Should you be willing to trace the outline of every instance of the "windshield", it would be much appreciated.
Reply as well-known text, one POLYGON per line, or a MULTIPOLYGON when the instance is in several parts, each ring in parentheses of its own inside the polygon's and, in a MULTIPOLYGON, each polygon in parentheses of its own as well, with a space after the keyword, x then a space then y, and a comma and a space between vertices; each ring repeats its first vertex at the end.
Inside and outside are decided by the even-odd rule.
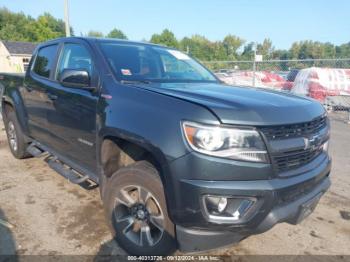
POLYGON ((179 51, 155 46, 138 44, 127 43, 101 42, 100 45, 104 55, 119 81, 132 81, 167 82, 218 82, 211 72, 186 54, 179 51))

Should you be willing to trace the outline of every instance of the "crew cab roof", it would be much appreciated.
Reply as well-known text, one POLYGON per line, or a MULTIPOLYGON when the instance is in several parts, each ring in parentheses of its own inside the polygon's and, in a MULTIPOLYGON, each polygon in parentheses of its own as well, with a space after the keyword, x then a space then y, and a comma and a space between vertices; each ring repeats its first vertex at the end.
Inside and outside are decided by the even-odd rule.
MULTIPOLYGON (((77 37, 73 36, 75 37, 63 37, 50 40, 42 43, 38 45, 38 47, 45 46, 52 44, 58 43, 64 41, 66 41, 72 39, 78 39, 86 41, 91 43, 94 42, 112 42, 128 44, 134 44, 151 46, 164 47, 166 46, 151 43, 139 41, 134 41, 122 39, 110 38, 89 37, 77 37)), ((169 47, 168 47, 166 48, 173 49, 169 47)))

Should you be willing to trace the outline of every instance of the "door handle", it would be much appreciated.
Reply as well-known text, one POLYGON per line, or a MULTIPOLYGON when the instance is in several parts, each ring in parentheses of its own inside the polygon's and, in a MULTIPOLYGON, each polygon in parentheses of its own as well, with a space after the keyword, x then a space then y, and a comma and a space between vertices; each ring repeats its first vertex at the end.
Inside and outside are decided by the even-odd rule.
POLYGON ((51 100, 57 100, 58 96, 55 95, 50 93, 47 93, 48 98, 51 100))

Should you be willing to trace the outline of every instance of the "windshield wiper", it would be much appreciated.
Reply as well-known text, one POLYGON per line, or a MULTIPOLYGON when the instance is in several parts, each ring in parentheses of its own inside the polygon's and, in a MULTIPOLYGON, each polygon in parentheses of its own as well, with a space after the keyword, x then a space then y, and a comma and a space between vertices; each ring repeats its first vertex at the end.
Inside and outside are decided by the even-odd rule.
POLYGON ((147 80, 121 80, 120 82, 123 84, 132 84, 139 83, 146 84, 150 84, 151 82, 147 80))

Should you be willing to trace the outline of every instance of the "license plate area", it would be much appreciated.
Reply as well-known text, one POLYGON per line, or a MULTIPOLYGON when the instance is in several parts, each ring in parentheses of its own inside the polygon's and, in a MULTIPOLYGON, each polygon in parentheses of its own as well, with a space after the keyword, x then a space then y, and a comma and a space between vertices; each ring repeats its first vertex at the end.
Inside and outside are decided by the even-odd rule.
POLYGON ((315 209, 322 195, 322 193, 320 193, 314 197, 303 204, 299 207, 299 211, 297 216, 296 223, 297 224, 299 223, 309 216, 315 209))

